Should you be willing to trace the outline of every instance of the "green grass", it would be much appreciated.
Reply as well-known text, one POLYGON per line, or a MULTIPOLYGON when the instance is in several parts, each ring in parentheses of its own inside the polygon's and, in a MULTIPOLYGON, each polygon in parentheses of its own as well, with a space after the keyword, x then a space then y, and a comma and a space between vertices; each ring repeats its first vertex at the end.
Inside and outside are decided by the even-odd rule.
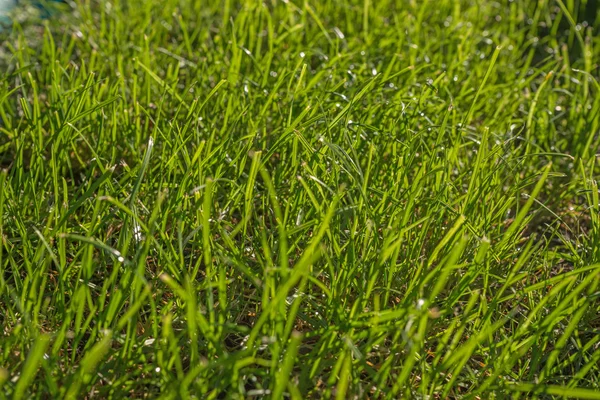
POLYGON ((0 398, 403 398, 600 398, 600 205, 597 179, 600 140, 599 19, 592 0, 487 1, 427 0, 290 0, 286 1, 78 0, 71 11, 43 22, 21 17, 3 37, 0 52, 0 280, 0 398))

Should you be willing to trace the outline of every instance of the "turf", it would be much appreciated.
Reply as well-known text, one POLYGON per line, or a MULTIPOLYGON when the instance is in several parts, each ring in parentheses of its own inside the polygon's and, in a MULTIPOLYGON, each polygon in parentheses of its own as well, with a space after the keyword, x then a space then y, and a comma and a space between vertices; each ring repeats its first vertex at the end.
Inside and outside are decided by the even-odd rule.
POLYGON ((0 45, 0 278, 0 398, 422 398, 600 398, 600 217, 598 184, 600 19, 593 0, 486 1, 430 0, 289 0, 285 1, 81 0, 57 5, 66 12, 44 21, 20 15, 0 45))

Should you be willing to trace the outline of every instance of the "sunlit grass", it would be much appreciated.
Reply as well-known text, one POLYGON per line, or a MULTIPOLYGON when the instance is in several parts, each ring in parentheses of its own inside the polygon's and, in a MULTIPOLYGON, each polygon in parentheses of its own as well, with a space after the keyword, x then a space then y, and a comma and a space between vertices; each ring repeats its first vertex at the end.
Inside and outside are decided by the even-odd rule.
POLYGON ((0 48, 0 322, 0 398, 357 398, 600 398, 600 228, 597 155, 600 143, 599 18, 585 1, 326 0, 318 1, 79 1, 61 5, 67 12, 43 22, 28 18, 14 24, 0 48))

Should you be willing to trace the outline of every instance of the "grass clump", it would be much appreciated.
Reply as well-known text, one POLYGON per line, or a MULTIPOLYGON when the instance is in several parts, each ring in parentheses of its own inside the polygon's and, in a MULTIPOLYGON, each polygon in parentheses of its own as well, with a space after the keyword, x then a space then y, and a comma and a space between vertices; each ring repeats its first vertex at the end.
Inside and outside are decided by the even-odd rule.
POLYGON ((600 383, 600 232, 597 155, 600 142, 599 20, 592 1, 332 1, 82 1, 68 2, 66 13, 44 22, 16 21, 1 46, 0 111, 0 393, 7 398, 402 398, 599 398, 600 383))

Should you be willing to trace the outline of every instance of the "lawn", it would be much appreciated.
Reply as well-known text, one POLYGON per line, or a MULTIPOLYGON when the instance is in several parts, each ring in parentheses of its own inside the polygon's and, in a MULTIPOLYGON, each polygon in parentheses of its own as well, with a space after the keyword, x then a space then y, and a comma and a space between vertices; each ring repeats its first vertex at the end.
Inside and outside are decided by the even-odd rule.
POLYGON ((11 29, 0 36, 0 399, 190 398, 433 399, 575 398, 600 399, 600 83, 600 17, 594 0, 206 0, 78 0, 54 5, 63 11, 41 21, 34 7, 19 13, 11 29))

